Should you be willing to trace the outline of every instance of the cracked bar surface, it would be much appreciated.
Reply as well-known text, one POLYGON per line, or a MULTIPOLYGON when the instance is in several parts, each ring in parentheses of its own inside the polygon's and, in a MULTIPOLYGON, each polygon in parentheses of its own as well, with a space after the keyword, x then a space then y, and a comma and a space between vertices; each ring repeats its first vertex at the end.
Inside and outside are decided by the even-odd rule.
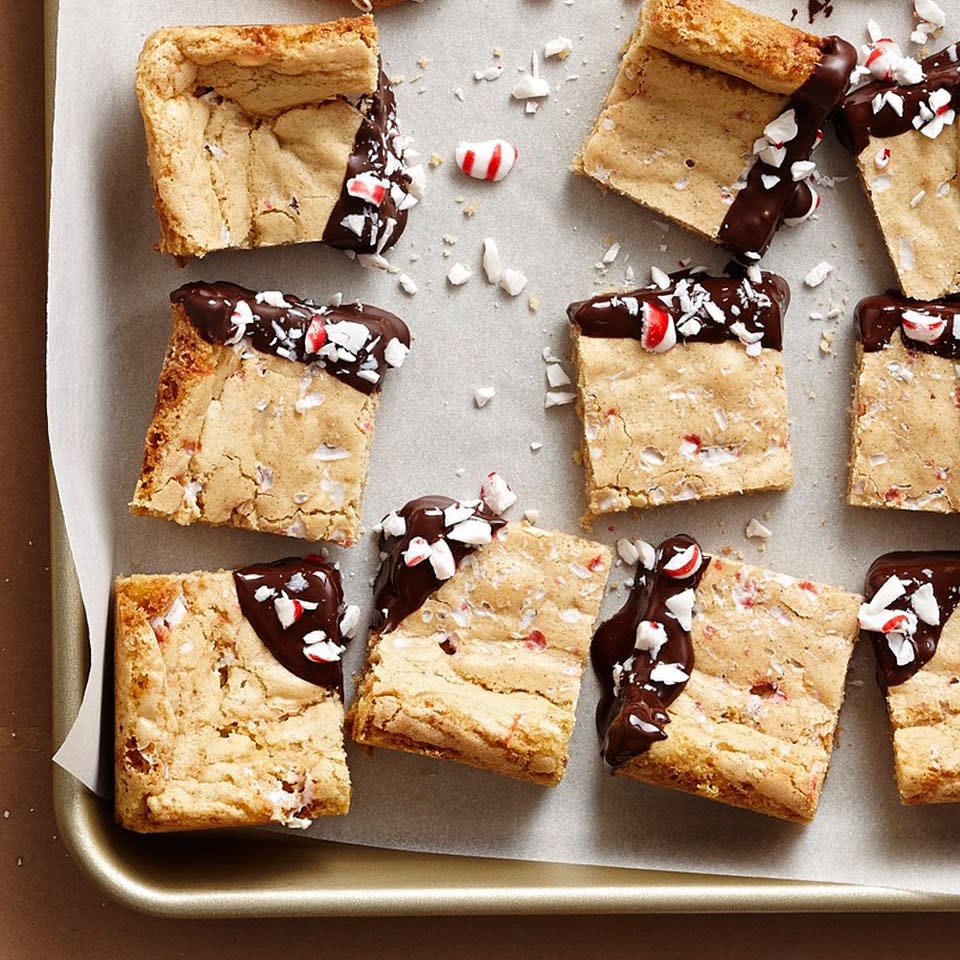
MULTIPOLYGON (((333 320, 342 321, 354 331, 364 317, 362 304, 339 308, 315 307, 292 297, 280 308, 257 302, 261 294, 223 283, 185 286, 172 297, 189 288, 218 298, 225 324, 220 333, 232 332, 235 343, 209 342, 188 313, 189 301, 173 302, 173 329, 160 377, 154 414, 146 436, 143 466, 131 506, 133 513, 167 518, 182 524, 202 522, 314 540, 329 540, 348 545, 356 538, 379 397, 379 384, 357 379, 357 363, 343 370, 330 338, 324 341, 312 363, 298 361, 292 349, 310 338, 316 321, 323 337, 334 328, 333 320), (252 323, 236 326, 237 304, 250 304, 265 317, 265 329, 272 330, 275 316, 302 333, 277 355, 256 347, 262 331, 252 323)), ((368 311, 396 322, 407 346, 410 337, 400 319, 372 307, 368 311)), ((376 375, 375 366, 358 372, 376 375)), ((384 353, 383 335, 376 347, 384 353)))
POLYGON ((845 90, 857 53, 840 38, 814 36, 721 0, 648 0, 596 123, 574 163, 574 170, 730 250, 741 263, 759 261, 781 223, 797 225, 813 213, 819 202, 811 181, 814 166, 809 161, 820 127, 845 90), (797 125, 782 125, 788 114, 797 125))
POLYGON ((960 303, 912 301, 893 293, 862 299, 855 311, 857 342, 847 499, 850 504, 865 507, 948 513, 960 512, 960 416, 958 400, 960 341, 954 331, 954 321, 960 313, 960 303), (925 344, 921 337, 934 339, 925 344))
MULTIPOLYGON (((351 786, 343 746, 343 706, 337 689, 302 679, 280 664, 242 613, 232 571, 119 577, 115 588, 116 818, 124 827, 145 833, 278 822, 303 827, 314 817, 347 813, 351 786)), ((338 572, 324 563, 328 575, 337 578, 335 595, 340 596, 338 572)))
MULTIPOLYGON (((694 661, 684 688, 668 705, 659 740, 653 728, 640 749, 613 755, 613 773, 638 781, 679 790, 776 817, 806 823, 815 815, 831 755, 849 661, 856 637, 859 596, 718 557, 710 557, 695 592, 688 633, 694 661)), ((633 660, 649 656, 642 629, 649 618, 666 618, 670 631, 684 612, 652 598, 663 591, 662 563, 658 562, 658 574, 638 569, 635 590, 623 611, 597 631, 593 656, 600 680, 609 695, 629 705, 629 677, 640 672, 633 660), (608 634, 611 623, 619 627, 619 650, 608 634), (596 645, 606 631, 602 657, 596 645)))
POLYGON ((496 531, 495 538, 463 556, 455 573, 443 582, 435 579, 435 590, 394 627, 371 635, 368 661, 347 721, 354 739, 361 743, 456 761, 548 787, 558 784, 564 774, 583 670, 611 559, 609 548, 561 533, 549 532, 524 524, 511 523, 496 531))
POLYGON ((582 425, 580 456, 584 470, 587 502, 585 525, 606 513, 764 490, 784 490, 793 483, 782 351, 778 349, 783 314, 789 299, 784 280, 766 272, 756 285, 745 279, 699 275, 670 277, 670 283, 574 304, 568 309, 577 367, 577 403, 582 425), (647 330, 665 310, 677 344, 665 350, 649 341, 647 330), (777 336, 760 339, 760 318, 766 315, 777 336), (605 318, 606 329, 591 330, 586 311, 605 318))
POLYGON ((860 616, 863 637, 871 641, 877 661, 879 682, 885 692, 893 747, 895 779, 903 804, 960 802, 960 613, 956 612, 960 598, 960 551, 906 551, 883 555, 873 563, 866 577, 865 600, 860 616))
POLYGON ((161 230, 158 249, 181 257, 202 255, 211 250, 255 247, 320 240, 363 253, 380 252, 402 233, 409 182, 402 160, 402 147, 392 126, 392 93, 381 85, 377 32, 371 16, 317 24, 167 28, 148 37, 138 62, 137 91, 146 130, 148 163, 161 230), (365 203, 359 219, 393 218, 393 223, 372 237, 366 227, 342 234, 342 225, 330 216, 361 201, 342 202, 348 173, 361 173, 388 186, 383 208, 365 203), (371 131, 385 139, 378 147, 366 142, 371 131), (396 163, 392 173, 387 170, 387 152, 396 163), (375 113, 385 106, 386 123, 375 113))

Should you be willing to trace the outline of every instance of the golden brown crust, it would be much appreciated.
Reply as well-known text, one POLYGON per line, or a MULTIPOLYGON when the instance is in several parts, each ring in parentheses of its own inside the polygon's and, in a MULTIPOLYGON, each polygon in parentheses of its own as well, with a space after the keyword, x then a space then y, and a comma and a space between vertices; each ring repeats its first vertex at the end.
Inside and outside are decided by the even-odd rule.
POLYGON ((456 574, 392 632, 372 636, 368 661, 347 724, 356 742, 456 761, 545 786, 557 785, 564 774, 582 673, 610 562, 610 549, 587 540, 511 523, 490 545, 483 545, 462 562, 456 574))
POLYGON ((136 89, 145 127, 148 163, 161 234, 158 249, 179 256, 202 256, 211 249, 246 248, 320 239, 339 194, 361 116, 344 98, 375 91, 380 73, 377 34, 372 18, 367 16, 319 24, 164 28, 148 38, 138 60, 136 89))
POLYGON ((159 381, 155 411, 146 436, 142 471, 130 506, 132 513, 162 517, 183 524, 202 522, 314 540, 331 540, 348 545, 356 539, 380 394, 364 394, 318 367, 243 348, 214 345, 203 340, 179 303, 173 305, 173 330, 159 381), (342 459, 326 460, 314 455, 323 445, 340 450, 342 459))
POLYGON ((117 579, 115 595, 115 814, 119 824, 142 833, 276 822, 300 825, 317 816, 343 814, 349 806, 350 787, 342 736, 343 707, 337 694, 295 677, 276 661, 241 614, 231 571, 177 575, 139 575, 117 579))
POLYGON ((646 0, 641 15, 641 41, 685 60, 738 77, 763 90, 780 94, 791 94, 809 78, 824 52, 821 38, 723 0, 646 0))
POLYGON ((748 565, 713 557, 698 588, 691 633, 696 660, 688 684, 668 710, 667 738, 617 769, 618 775, 669 787, 780 818, 806 823, 815 815, 830 759, 848 664, 858 632, 857 615, 860 597, 833 587, 796 580, 748 565))
POLYGON ((955 360, 906 348, 898 331, 882 350, 867 353, 858 342, 855 378, 847 502, 855 506, 947 513, 960 512, 960 479, 954 466, 960 462, 960 418, 956 416, 957 378, 955 360))

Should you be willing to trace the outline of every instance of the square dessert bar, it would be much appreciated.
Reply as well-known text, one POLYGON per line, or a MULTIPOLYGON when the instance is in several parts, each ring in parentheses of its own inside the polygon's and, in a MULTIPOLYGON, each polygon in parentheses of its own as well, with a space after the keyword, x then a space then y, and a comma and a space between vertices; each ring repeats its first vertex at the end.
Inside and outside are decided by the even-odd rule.
POLYGON ((842 100, 857 51, 837 37, 816 37, 722 0, 647 0, 641 11, 639 25, 624 54, 620 70, 595 125, 574 164, 575 170, 730 250, 742 262, 756 262, 766 250, 780 224, 796 225, 811 216, 819 202, 813 186, 815 164, 809 159, 828 113, 842 100))
POLYGON ((568 309, 578 370, 578 407, 582 420, 581 457, 585 472, 587 505, 584 523, 610 512, 761 490, 785 490, 792 483, 782 345, 782 319, 790 297, 784 279, 752 268, 740 277, 655 273, 659 282, 643 289, 572 304, 568 309))
POLYGON ((421 194, 422 168, 408 167, 404 155, 410 143, 397 130, 393 93, 380 71, 377 32, 371 16, 314 24, 164 28, 148 38, 139 58, 136 85, 147 138, 147 157, 161 231, 158 249, 181 257, 202 256, 210 250, 255 247, 320 240, 350 252, 375 257, 397 240, 405 227, 407 212, 421 194))
POLYGON ((344 606, 338 570, 317 558, 292 559, 230 571, 120 577, 115 588, 116 821, 141 833, 277 822, 304 827, 314 817, 347 813, 351 787, 344 753, 341 656, 344 638, 352 635, 359 609, 344 606))
POLYGON ((858 341, 853 406, 848 502, 859 506, 951 513, 960 511, 960 417, 957 407, 960 384, 960 302, 924 302, 907 300, 894 292, 861 300, 854 312, 858 341))
POLYGON ((133 513, 161 516, 185 525, 199 521, 315 540, 324 539, 349 544, 356 536, 381 382, 388 368, 401 366, 411 341, 406 325, 394 315, 362 303, 324 308, 275 291, 259 293, 224 282, 187 284, 173 293, 173 330, 160 378, 154 415, 146 436, 143 466, 131 506, 133 513))
POLYGON ((564 774, 583 670, 611 559, 609 548, 574 537, 502 520, 479 501, 457 502, 437 495, 412 501, 382 522, 381 548, 384 558, 375 586, 376 615, 367 664, 347 721, 357 742, 452 760, 546 786, 556 785, 564 774))
POLYGON ((706 557, 692 538, 680 535, 663 542, 647 568, 638 569, 633 589, 624 607, 597 631, 590 653, 604 692, 597 716, 605 761, 617 775, 672 788, 758 812, 803 823, 814 817, 830 759, 848 665, 856 637, 859 596, 717 557, 706 557))
POLYGON ((902 291, 909 297, 927 300, 960 292, 960 196, 955 183, 960 162, 960 132, 955 122, 955 105, 960 97, 960 61, 956 43, 918 63, 900 55, 898 46, 888 39, 879 39, 869 49, 864 70, 877 78, 848 95, 835 117, 839 136, 856 159, 860 179, 880 227, 902 291))
POLYGON ((896 782, 903 804, 960 802, 960 616, 955 612, 960 598, 960 551, 891 553, 878 558, 868 572, 859 619, 864 638, 873 642, 881 685, 885 688, 893 745, 896 782))

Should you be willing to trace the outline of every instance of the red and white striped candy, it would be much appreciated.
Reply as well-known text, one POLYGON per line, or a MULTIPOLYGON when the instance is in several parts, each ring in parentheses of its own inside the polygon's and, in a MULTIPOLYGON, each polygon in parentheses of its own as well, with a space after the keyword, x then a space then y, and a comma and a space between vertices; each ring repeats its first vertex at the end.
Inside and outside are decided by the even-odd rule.
POLYGON ((866 57, 864 65, 869 69, 873 77, 879 80, 890 82, 894 81, 896 66, 902 58, 901 51, 897 43, 888 38, 880 38, 874 43, 873 48, 866 57))
POLYGON ((685 549, 680 551, 662 565, 662 572, 674 578, 680 579, 689 577, 699 569, 702 563, 702 554, 698 545, 694 543, 685 549))
POLYGON ((941 316, 933 316, 913 310, 905 310, 902 315, 902 324, 903 332, 911 339, 926 343, 933 343, 939 339, 946 327, 946 319, 941 316))
POLYGON ((409 542, 407 549, 403 554, 403 561, 407 567, 416 566, 429 558, 432 553, 432 548, 428 542, 422 537, 413 537, 409 542))
POLYGON ((346 184, 347 193, 351 196, 361 199, 379 207, 390 188, 389 182, 381 179, 369 172, 363 172, 349 179, 346 184))
POLYGON ((286 629, 299 619, 303 613, 303 606, 300 601, 283 596, 274 600, 274 605, 275 611, 282 628, 286 629))
POLYGON ((464 173, 473 178, 488 181, 499 181, 505 178, 512 168, 518 158, 517 148, 503 140, 498 139, 474 143, 462 141, 457 144, 455 155, 457 164, 464 173))
POLYGON ((315 315, 311 320, 305 334, 305 344, 307 352, 317 354, 321 348, 327 341, 327 334, 325 325, 322 319, 319 315, 315 315))
POLYGON ((641 344, 643 348, 650 352, 661 353, 671 349, 676 343, 676 332, 673 318, 665 308, 649 302, 644 301, 642 305, 642 323, 641 344))

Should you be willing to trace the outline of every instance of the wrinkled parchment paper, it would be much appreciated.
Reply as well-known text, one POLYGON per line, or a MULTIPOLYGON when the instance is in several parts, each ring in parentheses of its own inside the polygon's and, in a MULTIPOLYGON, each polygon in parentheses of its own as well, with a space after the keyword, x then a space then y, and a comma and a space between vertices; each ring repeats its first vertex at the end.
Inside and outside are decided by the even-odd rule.
MULTIPOLYGON (((148 32, 163 25, 197 22, 198 6, 184 0, 107 0, 97 5, 61 0, 52 193, 49 312, 49 419, 53 462, 92 637, 90 678, 82 712, 56 760, 90 786, 104 788, 111 747, 98 742, 110 582, 119 573, 215 568, 305 552, 306 544, 282 538, 132 517, 128 513, 169 326, 168 292, 188 279, 221 279, 323 299, 337 291, 394 310, 406 319, 418 338, 405 366, 385 387, 363 513, 368 529, 388 510, 428 491, 474 497, 481 477, 494 468, 508 477, 521 498, 511 515, 539 508, 541 525, 576 532, 583 504, 573 407, 544 410, 544 348, 568 355, 566 303, 624 283, 629 268, 645 284, 651 263, 670 270, 682 259, 722 268, 723 253, 569 172, 570 161, 593 123, 638 10, 625 0, 434 0, 392 8, 379 17, 385 67, 396 80, 401 122, 425 153, 444 157, 390 260, 420 288, 412 298, 401 291, 395 274, 369 272, 320 244, 214 254, 183 269, 151 248, 157 236, 133 85, 135 59, 148 32), (465 178, 452 161, 456 141, 504 137, 519 146, 520 161, 505 182, 490 185, 465 178), (527 273, 529 289, 515 299, 484 281, 480 267, 481 240, 495 237, 505 264, 527 273), (553 92, 533 117, 509 93, 536 50, 553 92), (573 39, 573 54, 564 61, 542 59, 543 45, 561 34, 573 39), (444 276, 458 260, 473 270, 472 280, 454 289, 444 276), (473 405, 474 388, 491 384, 497 395, 483 410, 473 405), (497 81, 474 80, 474 73, 500 63, 506 68, 497 81), (597 266, 614 239, 622 245, 613 263, 597 266)), ((592 717, 598 685, 586 676, 566 779, 552 791, 451 764, 381 750, 371 757, 350 748, 355 800, 349 817, 318 823, 304 835, 409 849, 743 875, 868 883, 915 890, 960 892, 960 820, 954 807, 903 809, 896 798, 884 708, 866 648, 856 654, 836 752, 816 822, 805 828, 608 776, 599 763, 592 717)), ((820 170, 837 178, 815 222, 780 233, 763 265, 787 276, 795 295, 786 326, 786 356, 796 480, 790 492, 663 508, 599 523, 593 535, 610 543, 623 535, 656 540, 681 530, 695 534, 709 552, 729 545, 773 569, 858 590, 871 559, 890 549, 957 547, 958 517, 866 513, 843 504, 853 337, 850 314, 857 299, 893 284, 893 274, 848 160, 829 135, 817 155, 820 170), (764 554, 743 533, 749 518, 761 518, 775 533, 764 554), (821 259, 835 266, 823 285, 808 290, 801 279, 821 259)), ((207 0, 203 15, 208 22, 307 21, 353 11, 348 4, 310 0, 207 0)), ((339 551, 348 599, 369 611, 375 551, 369 534, 353 550, 339 551)), ((838 0, 834 15, 813 28, 864 42, 864 5, 838 0)), ((909 48, 910 3, 898 0, 870 6, 870 13, 909 48)), ((944 44, 960 29, 960 2, 943 0, 948 16, 944 44)), ((792 0, 752 0, 763 11, 789 19, 792 0)), ((362 633, 345 656, 348 676, 361 668, 362 633)), ((608 595, 607 614, 622 602, 623 590, 608 595)), ((632 572, 620 566, 611 581, 621 583, 632 572)))

